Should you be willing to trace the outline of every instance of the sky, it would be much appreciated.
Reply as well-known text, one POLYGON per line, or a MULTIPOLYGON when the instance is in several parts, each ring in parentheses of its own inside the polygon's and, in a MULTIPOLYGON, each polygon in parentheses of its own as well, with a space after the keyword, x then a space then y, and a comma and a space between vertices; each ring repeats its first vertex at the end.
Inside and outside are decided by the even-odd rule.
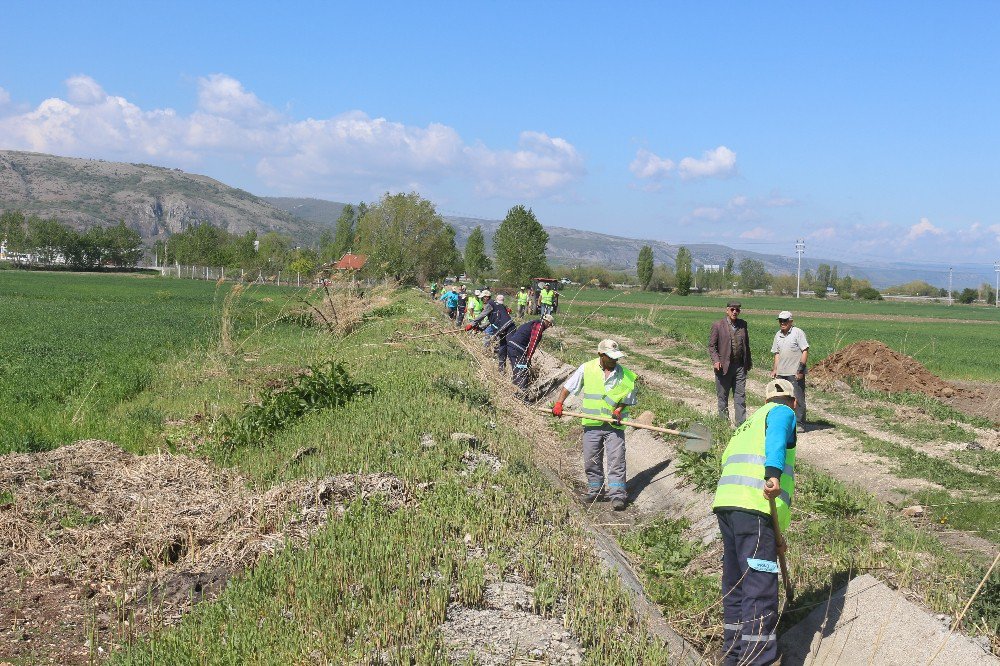
POLYGON ((517 203, 531 207, 543 223, 676 243, 714 242, 767 253, 793 255, 796 238, 804 238, 807 256, 859 264, 903 261, 956 267, 1000 261, 1000 5, 996 2, 681 3, 525 2, 287 3, 13 2, 0 0, 0 148, 169 166, 208 175, 259 195, 308 196, 348 202, 373 201, 386 192, 418 191, 446 214, 496 219, 517 203))

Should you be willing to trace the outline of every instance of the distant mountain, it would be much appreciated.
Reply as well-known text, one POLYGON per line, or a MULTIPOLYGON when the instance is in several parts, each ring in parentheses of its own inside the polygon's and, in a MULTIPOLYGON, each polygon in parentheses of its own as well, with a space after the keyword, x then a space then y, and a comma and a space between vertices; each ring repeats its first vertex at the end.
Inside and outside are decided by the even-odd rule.
POLYGON ((123 221, 146 239, 164 238, 193 224, 207 222, 239 235, 253 229, 261 232, 274 231, 291 235, 302 242, 315 241, 321 231, 320 225, 278 209, 244 190, 233 188, 208 177, 156 166, 63 157, 16 151, 0 151, 0 209, 18 209, 29 215, 52 217, 81 229, 96 225, 109 225, 123 221))
MULTIPOLYGON (((148 240, 166 237, 196 223, 207 222, 235 233, 276 231, 290 236, 303 245, 315 243, 324 229, 331 229, 346 204, 314 198, 260 197, 201 175, 156 166, 64 157, 16 151, 0 151, 0 210, 19 209, 25 213, 54 218, 80 228, 124 222, 148 240)), ((653 248, 656 262, 673 266, 679 246, 661 241, 630 238, 555 226, 545 226, 550 236, 548 252, 551 262, 563 265, 581 263, 601 264, 611 269, 634 270, 640 248, 647 243, 653 248)), ((803 258, 803 269, 814 269, 821 263, 837 265, 839 274, 869 279, 877 288, 921 279, 939 287, 947 283, 947 268, 914 264, 853 265, 823 259, 803 258)), ((696 265, 725 264, 730 256, 738 263, 745 258, 760 260, 771 273, 795 273, 796 257, 743 251, 716 244, 688 244, 696 265)), ((446 215, 444 219, 455 228, 458 245, 463 248, 474 227, 482 226, 487 242, 487 252, 500 221, 446 215)), ((993 281, 993 267, 985 265, 954 270, 953 283, 956 289, 993 281)))

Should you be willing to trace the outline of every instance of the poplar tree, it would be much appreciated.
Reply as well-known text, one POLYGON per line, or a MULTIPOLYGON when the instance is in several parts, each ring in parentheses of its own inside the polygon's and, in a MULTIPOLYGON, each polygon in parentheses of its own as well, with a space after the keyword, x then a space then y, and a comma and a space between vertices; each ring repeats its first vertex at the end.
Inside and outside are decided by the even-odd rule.
POLYGON ((535 216, 532 210, 521 205, 517 205, 510 209, 494 235, 493 242, 498 276, 502 284, 510 286, 526 285, 532 277, 545 277, 549 270, 546 258, 546 248, 549 236, 535 216))
POLYGON ((653 275, 654 267, 654 257, 652 248, 645 244, 640 250, 637 262, 637 274, 640 286, 644 290, 648 290, 653 275))
POLYGON ((691 290, 693 278, 692 273, 692 257, 690 251, 686 248, 682 246, 678 249, 675 261, 675 268, 677 288, 677 294, 684 296, 689 294, 691 290))
POLYGON ((472 282, 479 282, 486 272, 492 268, 492 263, 489 258, 485 253, 485 238, 481 227, 477 226, 470 235, 467 241, 465 249, 464 262, 465 272, 472 282))

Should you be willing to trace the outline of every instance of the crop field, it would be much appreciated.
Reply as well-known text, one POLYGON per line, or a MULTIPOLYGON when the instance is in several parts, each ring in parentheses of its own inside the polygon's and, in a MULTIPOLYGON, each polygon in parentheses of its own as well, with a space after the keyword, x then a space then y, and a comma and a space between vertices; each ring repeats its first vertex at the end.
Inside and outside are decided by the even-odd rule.
POLYGON ((853 315, 933 318, 1000 322, 1000 310, 995 307, 956 305, 951 306, 941 303, 918 303, 914 302, 846 300, 833 296, 825 298, 805 297, 798 299, 790 297, 736 295, 732 297, 697 295, 680 296, 670 293, 567 287, 561 291, 561 303, 577 302, 590 304, 666 306, 712 308, 721 313, 729 299, 741 301, 745 310, 772 312, 776 313, 786 309, 796 313, 839 313, 853 315))
MULTIPOLYGON (((899 320, 891 317, 853 318, 814 317, 794 303, 778 300, 764 308, 755 300, 743 299, 744 311, 741 315, 749 324, 753 357, 756 367, 771 367, 770 349, 777 326, 775 315, 779 309, 793 307, 796 325, 804 330, 810 343, 810 365, 847 345, 866 339, 877 339, 898 351, 913 357, 938 376, 948 379, 996 381, 1000 378, 1000 346, 997 342, 996 327, 986 323, 967 323, 899 320)), ((563 298, 559 311, 559 324, 572 331, 583 326, 625 336, 644 342, 659 336, 671 337, 705 349, 704 356, 707 362, 707 341, 712 322, 722 318, 725 300, 721 300, 716 310, 694 310, 652 309, 638 305, 602 305, 580 304, 563 298)), ((894 303, 894 309, 921 308, 929 307, 894 303)), ((840 302, 841 307, 863 307, 862 303, 840 302)))
POLYGON ((158 418, 156 414, 119 408, 156 381, 158 368, 167 361, 217 342, 219 301, 214 283, 119 275, 26 273, 18 271, 0 271, 0 300, 4 308, 4 324, 0 342, 0 452, 43 450, 81 438, 105 438, 130 447, 139 447, 158 418))

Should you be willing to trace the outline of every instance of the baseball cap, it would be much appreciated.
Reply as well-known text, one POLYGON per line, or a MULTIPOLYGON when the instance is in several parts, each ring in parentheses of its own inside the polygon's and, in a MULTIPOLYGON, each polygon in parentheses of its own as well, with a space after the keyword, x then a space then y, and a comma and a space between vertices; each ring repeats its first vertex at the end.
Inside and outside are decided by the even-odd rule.
POLYGON ((504 303, 504 296, 503 294, 499 294, 496 298, 496 302, 501 304, 504 303))
POLYGON ((550 324, 554 324, 554 319, 551 314, 546 314, 541 317, 541 320, 550 324))
POLYGON ((765 396, 768 400, 775 397, 790 397, 794 398, 794 390, 792 384, 788 381, 784 379, 771 379, 765 386, 765 396))
POLYGON ((481 295, 481 291, 477 289, 478 290, 474 290, 474 294, 475 296, 479 296, 481 295))
POLYGON ((597 349, 599 354, 603 354, 612 359, 616 360, 627 355, 620 350, 617 342, 610 339, 605 339, 600 342, 597 349))
POLYGON ((492 293, 488 290, 484 290, 480 292, 480 296, 485 298, 486 297, 490 297, 492 293))
POLYGON ((780 320, 793 319, 792 313, 786 310, 781 312, 777 315, 777 319, 780 320))

